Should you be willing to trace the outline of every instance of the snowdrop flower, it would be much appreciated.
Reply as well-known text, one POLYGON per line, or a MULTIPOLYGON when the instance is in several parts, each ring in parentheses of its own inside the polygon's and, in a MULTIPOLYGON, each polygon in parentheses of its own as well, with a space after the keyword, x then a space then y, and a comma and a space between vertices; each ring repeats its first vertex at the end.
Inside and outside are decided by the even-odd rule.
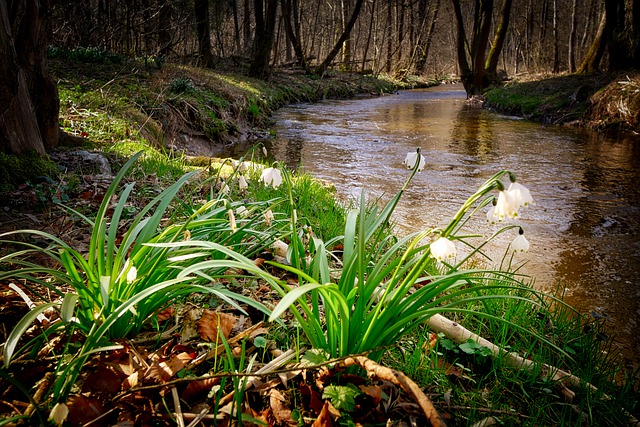
POLYGON ((240 162, 240 163, 238 168, 240 172, 244 172, 248 171, 249 167, 249 166, 248 162, 244 161, 240 162))
MULTIPOLYGON (((412 169, 415 167, 416 163, 418 160, 418 153, 416 152, 408 152, 403 162, 404 165, 406 165, 407 169, 412 169)), ((420 156, 419 163, 417 171, 422 171, 425 165, 425 158, 424 156, 420 154, 420 156)))
POLYGON ((49 416, 48 420, 53 421, 57 426, 62 426, 64 422, 67 418, 69 414, 69 410, 66 404, 62 403, 57 403, 52 409, 49 416))
POLYGON ((486 217, 487 217, 487 221, 491 224, 495 224, 496 223, 495 208, 496 207, 495 203, 495 199, 494 198, 494 203, 487 212, 486 217))
POLYGON ((455 258, 457 255, 457 250, 455 245, 452 241, 445 237, 440 237, 434 242, 430 245, 431 254, 436 260, 441 262, 448 258, 455 258))
POLYGON ((270 208, 268 210, 264 212, 263 216, 266 224, 268 225, 266 226, 270 226, 272 221, 274 220, 274 215, 270 208))
POLYGON ((524 186, 516 182, 512 182, 507 190, 512 197, 513 203, 517 205, 517 207, 526 206, 530 204, 535 204, 529 190, 524 186))
POLYGON ((262 150, 264 157, 267 157, 268 156, 268 152, 265 146, 264 147, 263 145, 262 150))
POLYGON ((262 180, 266 186, 272 185, 275 190, 280 186, 282 182, 282 178, 281 173, 277 168, 269 167, 271 168, 265 168, 262 172, 260 179, 261 182, 262 180))
POLYGON ((249 216, 249 210, 244 206, 240 206, 236 209, 236 213, 241 217, 245 217, 249 216))
POLYGON ((220 194, 226 195, 227 194, 231 191, 230 190, 229 186, 225 183, 224 183, 221 188, 220 190, 220 194))
POLYGON ((493 215, 499 222, 503 221, 507 218, 518 218, 518 206, 512 194, 507 190, 500 190, 497 201, 493 211, 493 215))
POLYGON ((241 174, 238 178, 238 186, 241 192, 247 189, 248 189, 248 183, 244 176, 242 175, 241 174))
POLYGON ((136 280, 137 276, 137 271, 136 267, 132 265, 128 272, 127 273, 126 277, 127 283, 131 284, 132 283, 136 280))
POLYGON ((512 250, 515 252, 528 252, 530 244, 524 235, 524 230, 520 227, 518 236, 512 241, 511 246, 512 250))
POLYGON ((234 233, 237 231, 237 226, 235 217, 233 209, 228 209, 228 214, 231 228, 234 233))

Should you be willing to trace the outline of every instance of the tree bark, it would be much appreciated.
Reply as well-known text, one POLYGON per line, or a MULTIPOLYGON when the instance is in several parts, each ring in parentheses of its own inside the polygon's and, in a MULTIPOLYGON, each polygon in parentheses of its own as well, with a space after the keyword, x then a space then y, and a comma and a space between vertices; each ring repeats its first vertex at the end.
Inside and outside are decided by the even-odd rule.
POLYGON ((572 4, 571 17, 571 26, 569 35, 568 48, 568 65, 570 73, 574 73, 576 69, 575 58, 575 46, 576 42, 577 22, 577 17, 576 13, 577 7, 577 0, 573 0, 572 4))
POLYGON ((267 0, 266 9, 264 0, 254 0, 255 26, 255 34, 253 44, 252 58, 249 70, 249 76, 267 80, 270 74, 270 68, 269 63, 275 37, 276 19, 276 15, 278 0, 267 0))
MULTIPOLYGON (((424 44, 421 49, 419 57, 416 64, 416 71, 423 74, 426 70, 426 66, 429 52, 432 42, 441 2, 441 0, 436 0, 435 4, 433 8, 428 31, 424 40, 420 39, 424 44)), ((420 14, 420 19, 424 19, 426 23, 426 0, 420 0, 419 6, 420 14)))
POLYGON ((590 48, 576 72, 579 73, 590 73, 599 71, 600 64, 606 47, 605 35, 606 17, 606 13, 603 13, 600 22, 598 30, 594 40, 590 47, 590 48))
POLYGON ((298 8, 294 8, 293 2, 298 0, 282 0, 281 3, 283 17, 285 26, 285 30, 290 41, 293 47, 298 65, 303 68, 305 72, 310 73, 306 58, 301 43, 299 31, 295 31, 297 27, 299 30, 299 25, 296 24, 299 18, 294 11, 298 8))
POLYGON ((488 56, 486 66, 486 73, 490 81, 495 82, 499 81, 497 74, 497 66, 499 58, 503 48, 510 19, 512 4, 512 0, 504 0, 501 16, 501 20, 497 27, 495 36, 490 50, 488 56))
POLYGON ((197 31, 199 54, 199 59, 198 63, 201 67, 212 68, 214 64, 212 51, 210 25, 209 0, 195 0, 194 4, 195 8, 196 31, 197 31))
POLYGON ((58 127, 59 99, 56 85, 46 70, 46 51, 50 34, 50 1, 26 0, 0 1, 0 70, 2 77, 0 81, 0 151, 18 155, 32 150, 44 155, 46 149, 58 146, 58 127))

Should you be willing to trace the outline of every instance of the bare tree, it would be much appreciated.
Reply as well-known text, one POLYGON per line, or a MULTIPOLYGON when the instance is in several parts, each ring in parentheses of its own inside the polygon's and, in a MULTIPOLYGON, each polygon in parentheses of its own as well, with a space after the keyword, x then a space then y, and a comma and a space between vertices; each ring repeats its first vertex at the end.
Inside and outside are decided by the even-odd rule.
POLYGON ((274 42, 276 25, 278 0, 266 0, 266 5, 264 0, 254 0, 255 30, 251 62, 249 69, 249 76, 265 79, 269 77, 271 71, 269 63, 274 42))

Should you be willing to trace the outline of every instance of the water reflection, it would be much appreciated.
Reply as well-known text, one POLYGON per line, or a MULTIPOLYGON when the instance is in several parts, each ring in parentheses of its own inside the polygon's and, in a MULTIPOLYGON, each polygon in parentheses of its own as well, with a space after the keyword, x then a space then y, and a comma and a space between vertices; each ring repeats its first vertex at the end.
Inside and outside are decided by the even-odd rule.
MULTIPOLYGON (((536 200, 536 206, 525 210, 521 221, 532 244, 530 253, 519 258, 525 272, 535 277, 536 285, 550 290, 560 283, 567 286, 567 300, 587 311, 597 311, 612 317, 629 353, 640 354, 640 346, 634 332, 640 318, 638 277, 640 272, 640 152, 637 139, 625 138, 613 139, 579 130, 545 126, 495 114, 464 102, 464 92, 461 88, 442 87, 434 89, 404 92, 398 95, 366 100, 342 101, 295 106, 281 110, 277 116, 276 132, 278 137, 271 148, 274 157, 292 167, 301 165, 318 177, 332 181, 344 197, 358 196, 363 187, 371 197, 387 197, 398 190, 408 175, 401 163, 406 153, 420 146, 427 159, 427 167, 415 179, 399 206, 395 217, 400 233, 446 224, 464 200, 488 177, 498 170, 507 168, 516 172, 520 181, 529 187, 536 200)), ((511 236, 506 236, 489 251, 493 259, 499 260, 511 236)), ((491 230, 480 217, 471 227, 489 234, 491 230)))

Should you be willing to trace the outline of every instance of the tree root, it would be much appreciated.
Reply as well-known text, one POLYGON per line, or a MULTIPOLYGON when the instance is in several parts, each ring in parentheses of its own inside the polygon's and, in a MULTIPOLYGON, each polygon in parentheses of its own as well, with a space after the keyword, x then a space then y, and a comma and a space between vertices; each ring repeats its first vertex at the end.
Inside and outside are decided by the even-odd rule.
POLYGON ((347 357, 340 365, 346 367, 357 365, 365 369, 369 377, 388 381, 403 388, 415 401, 418 404, 433 427, 445 427, 446 425, 431 401, 422 391, 419 386, 403 373, 399 371, 380 365, 364 356, 347 357))

